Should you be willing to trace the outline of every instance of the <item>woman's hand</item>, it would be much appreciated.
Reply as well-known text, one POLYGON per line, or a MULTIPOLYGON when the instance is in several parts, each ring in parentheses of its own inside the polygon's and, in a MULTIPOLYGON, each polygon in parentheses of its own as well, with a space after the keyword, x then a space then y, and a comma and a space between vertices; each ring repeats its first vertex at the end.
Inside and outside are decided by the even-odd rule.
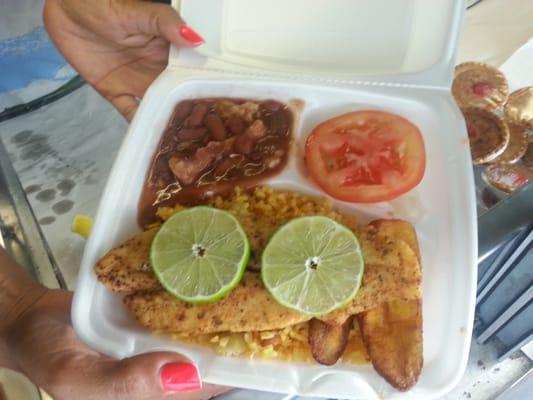
POLYGON ((179 354, 167 352, 145 354, 119 361, 92 351, 75 336, 70 320, 71 292, 59 290, 49 290, 33 281, 27 273, 11 259, 0 245, 0 367, 6 367, 22 373, 53 396, 54 400, 142 400, 155 399, 204 400, 229 389, 207 385, 202 388, 197 368, 179 354))
POLYGON ((118 361, 92 351, 79 341, 74 332, 70 323, 70 313, 71 295, 68 291, 48 291, 19 318, 11 325, 7 335, 6 341, 14 366, 51 395, 54 400, 138 400, 159 399, 204 400, 226 390, 223 388, 205 384, 200 391, 200 380, 196 368, 187 360, 175 353, 150 353, 118 361))
POLYGON ((138 106, 138 99, 142 98, 147 88, 166 66, 168 57, 169 43, 182 47, 192 47, 203 43, 202 37, 184 23, 177 12, 171 6, 138 0, 46 0, 44 12, 45 25, 50 36, 64 56, 86 81, 105 97, 128 119, 132 118, 138 106))

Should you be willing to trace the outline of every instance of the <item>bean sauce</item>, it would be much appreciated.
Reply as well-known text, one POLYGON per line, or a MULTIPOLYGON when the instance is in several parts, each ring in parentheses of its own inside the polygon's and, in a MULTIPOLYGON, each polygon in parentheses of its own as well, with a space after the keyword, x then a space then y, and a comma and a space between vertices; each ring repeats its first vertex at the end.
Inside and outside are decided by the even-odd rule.
POLYGON ((239 186, 245 189, 255 186, 263 180, 280 172, 287 163, 292 136, 292 131, 294 116, 286 104, 272 100, 262 101, 222 98, 183 100, 176 107, 164 132, 147 174, 140 201, 138 218, 140 226, 145 227, 157 220, 155 213, 158 207, 179 204, 191 206, 205 203, 215 195, 225 195, 231 193, 234 187, 239 186))

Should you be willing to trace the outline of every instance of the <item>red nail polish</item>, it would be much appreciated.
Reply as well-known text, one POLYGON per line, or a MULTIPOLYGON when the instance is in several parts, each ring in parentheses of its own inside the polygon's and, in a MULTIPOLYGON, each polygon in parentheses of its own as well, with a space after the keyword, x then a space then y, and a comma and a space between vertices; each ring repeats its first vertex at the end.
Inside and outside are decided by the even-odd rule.
POLYGON ((205 42, 204 38, 201 36, 194 30, 186 24, 182 24, 180 27, 180 33, 183 38, 192 44, 196 46, 201 44, 205 42))
POLYGON ((161 373, 161 384, 165 391, 174 393, 179 392, 193 392, 201 389, 201 383, 197 368, 194 364, 188 363, 174 363, 163 366, 161 373))

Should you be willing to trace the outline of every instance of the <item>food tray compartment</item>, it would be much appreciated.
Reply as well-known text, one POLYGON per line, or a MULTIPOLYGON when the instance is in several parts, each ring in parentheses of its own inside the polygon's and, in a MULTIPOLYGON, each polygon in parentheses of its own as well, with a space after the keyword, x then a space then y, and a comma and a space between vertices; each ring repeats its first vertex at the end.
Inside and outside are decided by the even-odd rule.
POLYGON ((263 390, 341 398, 436 398, 452 388, 462 375, 468 355, 473 317, 476 280, 476 248, 474 196, 469 150, 464 123, 449 94, 440 90, 393 87, 355 86, 347 88, 275 81, 228 79, 223 80, 199 78, 185 81, 172 71, 166 71, 149 90, 131 126, 115 162, 83 257, 78 288, 74 301, 73 320, 76 331, 90 346, 103 353, 117 357, 123 357, 154 350, 168 350, 180 352, 196 363, 204 380, 213 383, 263 390), (97 260, 109 250, 140 230, 137 224, 137 207, 147 171, 163 131, 176 104, 182 100, 207 97, 244 98, 259 100, 274 99, 285 103, 295 99, 303 101, 301 113, 295 116, 294 143, 288 164, 280 174, 264 182, 276 188, 289 189, 305 194, 325 196, 308 178, 303 165, 303 145, 312 128, 322 121, 349 111, 368 109, 382 110, 402 115, 419 127, 425 140, 427 163, 425 176, 417 188, 393 202, 370 205, 350 204, 333 200, 334 204, 343 211, 358 215, 362 221, 378 218, 403 218, 413 223, 418 233, 423 264, 424 367, 418 383, 409 393, 402 394, 391 387, 369 365, 353 365, 341 363, 331 367, 302 363, 256 359, 219 357, 210 350, 170 340, 164 336, 152 334, 135 322, 121 302, 121 296, 113 293, 97 282, 93 269, 97 260))

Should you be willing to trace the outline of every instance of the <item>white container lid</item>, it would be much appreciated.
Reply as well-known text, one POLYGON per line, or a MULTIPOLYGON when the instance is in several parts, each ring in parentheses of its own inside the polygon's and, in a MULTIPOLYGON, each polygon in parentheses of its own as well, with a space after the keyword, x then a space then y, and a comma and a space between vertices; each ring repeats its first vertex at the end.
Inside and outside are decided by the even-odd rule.
POLYGON ((183 67, 296 79, 313 79, 359 83, 363 81, 436 87, 449 87, 453 76, 458 34, 461 25, 464 3, 455 0, 202 0, 173 0, 173 5, 179 9, 183 19, 206 39, 206 43, 198 48, 171 51, 169 63, 171 67, 183 67))

